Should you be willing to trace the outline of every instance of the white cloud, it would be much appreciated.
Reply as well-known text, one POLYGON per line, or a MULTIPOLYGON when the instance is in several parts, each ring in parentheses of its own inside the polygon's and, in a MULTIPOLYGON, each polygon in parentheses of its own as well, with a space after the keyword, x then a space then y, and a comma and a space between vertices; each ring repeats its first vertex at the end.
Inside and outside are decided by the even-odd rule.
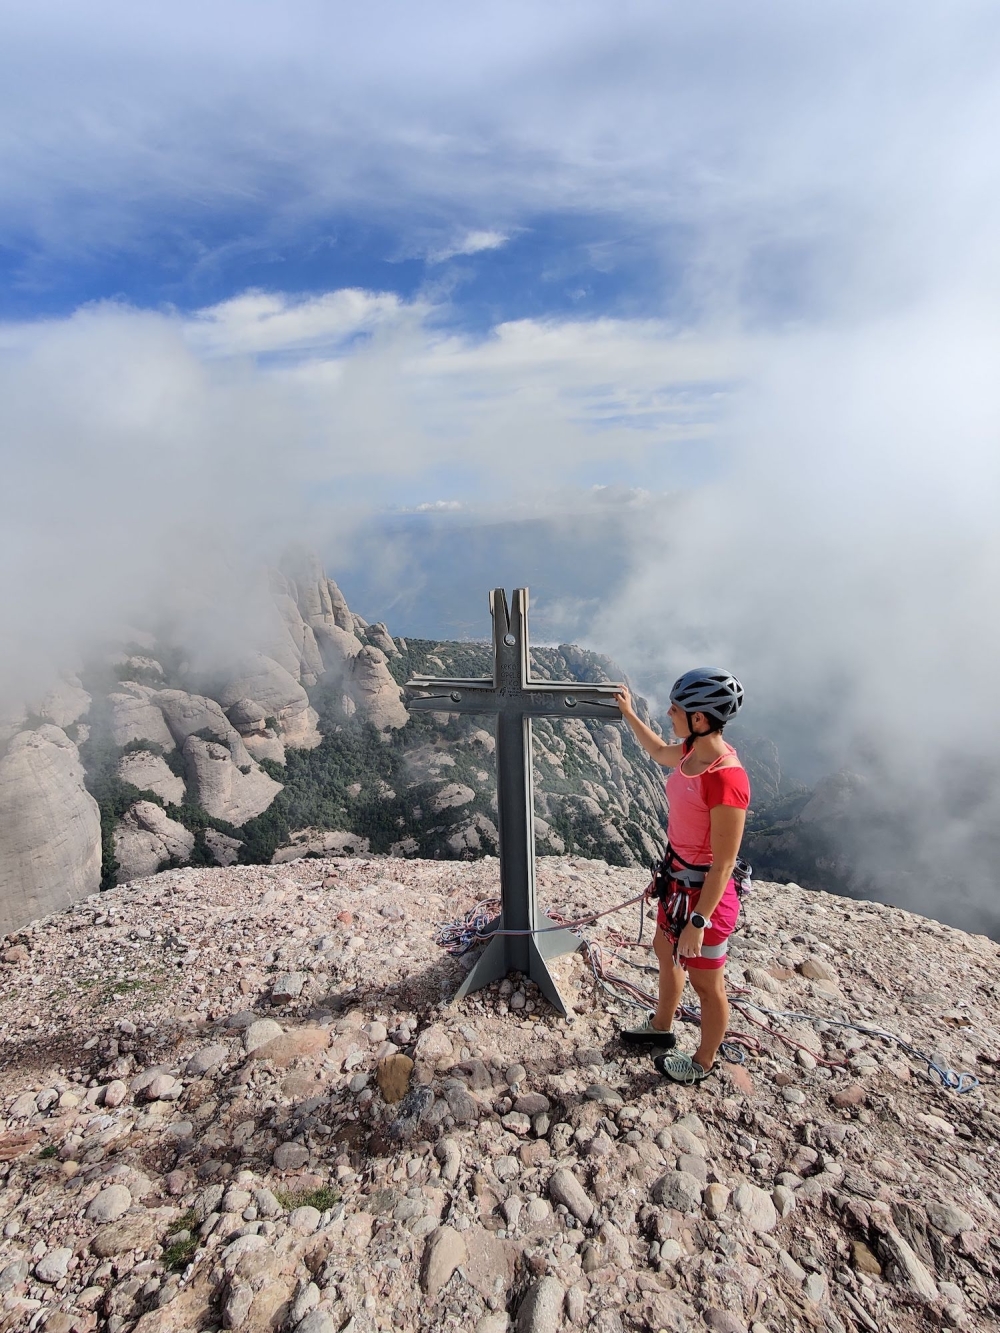
POLYGON ((506 245, 510 238, 506 232, 491 230, 470 230, 444 247, 431 251, 428 256, 431 263, 440 263, 454 257, 469 256, 485 251, 497 250, 506 245))
POLYGON ((188 342, 201 354, 226 355, 316 351, 338 352, 359 335, 369 334, 384 325, 398 322, 405 306, 394 293, 377 293, 356 289, 345 289, 317 295, 295 297, 280 293, 250 290, 212 307, 198 311, 184 323, 188 342))

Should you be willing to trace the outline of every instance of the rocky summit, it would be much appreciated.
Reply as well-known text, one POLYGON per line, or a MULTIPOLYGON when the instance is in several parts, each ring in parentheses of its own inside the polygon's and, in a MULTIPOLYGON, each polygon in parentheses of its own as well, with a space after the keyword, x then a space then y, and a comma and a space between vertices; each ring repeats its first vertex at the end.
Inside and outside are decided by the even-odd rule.
MULTIPOLYGON (((672 1086, 615 1034, 636 1011, 603 986, 597 970, 653 987, 648 920, 640 941, 635 904, 583 928, 581 951, 554 963, 571 1016, 559 1019, 531 985, 513 976, 456 1004, 451 1000, 472 955, 452 956, 435 942, 439 931, 497 893, 497 861, 445 862, 359 855, 223 868, 179 868, 87 898, 6 938, 0 948, 3 1121, 0 1144, 0 1328, 151 1333, 212 1329, 336 1333, 397 1329, 537 1333, 561 1330, 771 1333, 998 1329, 1000 1186, 997 1169, 997 945, 898 910, 774 884, 758 885, 732 949, 733 1060, 692 1091, 672 1086), (966 1093, 946 1089, 917 1052, 973 1077, 966 1093)), ((555 856, 539 862, 541 899, 569 919, 622 902, 644 887, 639 869, 555 856)), ((680 1047, 693 1049, 694 1028, 679 1024, 680 1047)))

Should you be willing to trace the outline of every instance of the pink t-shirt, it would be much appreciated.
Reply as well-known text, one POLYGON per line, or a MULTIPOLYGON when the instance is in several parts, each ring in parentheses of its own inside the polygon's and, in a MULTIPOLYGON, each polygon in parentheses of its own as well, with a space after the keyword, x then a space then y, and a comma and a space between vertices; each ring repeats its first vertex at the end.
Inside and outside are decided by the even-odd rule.
MULTIPOLYGON (((690 777, 682 771, 690 756, 685 756, 680 765, 668 775, 665 786, 668 802, 668 817, 667 832, 670 845, 684 860, 695 865, 710 865, 712 860, 710 810, 720 804, 747 810, 750 800, 749 778, 742 766, 720 767, 711 766, 700 775, 690 777)), ((735 755, 736 751, 727 745, 728 754, 735 755)))

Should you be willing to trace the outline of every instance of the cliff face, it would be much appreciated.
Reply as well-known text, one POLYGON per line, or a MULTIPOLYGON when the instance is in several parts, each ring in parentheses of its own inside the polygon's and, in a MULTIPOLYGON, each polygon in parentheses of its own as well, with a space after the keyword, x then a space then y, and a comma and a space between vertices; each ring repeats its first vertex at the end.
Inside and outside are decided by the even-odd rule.
MULTIPOLYGON (((893 908, 760 883, 731 944, 732 1035, 746 1055, 690 1091, 666 1084, 645 1054, 623 1046, 616 1031, 636 1013, 600 987, 581 953, 554 961, 572 1017, 557 1019, 532 985, 513 975, 451 1005, 471 957, 452 958, 433 942, 440 929, 498 891, 495 860, 468 864, 353 856, 265 866, 178 869, 89 899, 0 942, 0 1297, 0 1326, 181 1333, 200 1328, 317 1333, 466 1329, 481 1333, 708 1331, 720 1333, 996 1331, 1000 1221, 997 945, 893 908), (946 1091, 914 1049, 982 1081, 966 1094, 946 1091)), ((619 904, 643 887, 642 871, 562 856, 539 861, 540 901, 573 917, 619 904)), ((649 989, 648 950, 615 944, 612 929, 635 938, 635 906, 582 929, 631 983, 649 989)), ((694 1029, 679 1023, 679 1046, 693 1050, 694 1029)))
POLYGON ((6 932, 93 892, 101 882, 101 827, 97 803, 84 786, 84 772, 76 746, 60 728, 46 723, 35 730, 21 732, 13 737, 0 761, 0 928, 6 932))

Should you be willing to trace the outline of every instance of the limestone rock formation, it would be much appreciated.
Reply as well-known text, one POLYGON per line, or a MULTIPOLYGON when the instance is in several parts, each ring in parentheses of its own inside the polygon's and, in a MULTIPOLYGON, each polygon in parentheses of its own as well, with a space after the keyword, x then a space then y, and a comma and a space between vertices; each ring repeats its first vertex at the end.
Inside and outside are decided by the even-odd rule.
POLYGON ((146 750, 135 750, 121 756, 118 767, 118 774, 122 781, 130 784, 142 791, 151 791, 167 803, 182 804, 185 793, 185 781, 173 773, 161 756, 146 750))
POLYGON ((287 757, 285 745, 280 735, 268 728, 262 732, 245 737, 244 742, 249 753, 257 761, 264 759, 284 765, 287 757))
POLYGON ((39 715, 47 722, 60 728, 64 728, 74 723, 87 714, 91 705, 91 696, 82 686, 78 678, 74 676, 68 676, 60 681, 44 698, 39 708, 39 715))
POLYGON ((174 738, 156 701, 157 690, 132 682, 123 682, 117 691, 108 695, 111 740, 115 745, 123 746, 134 740, 145 740, 160 745, 167 753, 175 748, 174 738))
POLYGON ((379 649, 368 644, 360 650, 351 665, 350 692, 362 716, 380 730, 403 727, 408 720, 408 713, 402 701, 402 692, 388 669, 386 655, 379 649))
POLYGON ((172 736, 181 748, 190 735, 207 732, 232 749, 237 763, 243 763, 247 761, 240 736, 236 729, 225 715, 220 704, 211 698, 175 689, 162 690, 155 694, 155 701, 159 707, 172 736))
POLYGON ((117 879, 121 883, 155 874, 163 864, 173 858, 183 862, 189 859, 194 847, 194 835, 181 824, 169 818, 161 807, 149 801, 140 801, 133 804, 126 813, 114 835, 115 856, 119 864, 117 879))
POLYGON ((248 698, 240 698, 226 708, 227 718, 245 739, 249 735, 265 731, 267 714, 264 708, 258 703, 248 698))
POLYGON ((0 763, 0 930, 11 931, 48 912, 59 910, 99 888, 101 877, 101 833, 98 806, 84 786, 84 773, 77 748, 61 729, 48 725, 13 736, 0 763))
POLYGON ((322 740, 317 728, 318 716, 311 707, 305 689, 275 660, 260 652, 246 658, 219 694, 221 704, 227 708, 244 700, 250 700, 264 710, 265 716, 275 718, 286 742, 299 748, 315 748, 322 740))
POLYGON ((368 627, 365 633, 365 637, 369 643, 378 648, 389 658, 400 655, 399 650, 390 634, 386 625, 382 622, 376 622, 368 627))
POLYGON ((206 741, 193 734, 184 742, 183 753, 188 766, 189 778, 197 802, 208 814, 237 826, 263 813, 283 787, 263 772, 247 755, 248 765, 238 766, 229 747, 219 743, 206 741))
POLYGON ((204 837, 206 845, 220 866, 228 866, 236 863, 242 843, 238 840, 230 837, 212 828, 206 828, 204 837))

